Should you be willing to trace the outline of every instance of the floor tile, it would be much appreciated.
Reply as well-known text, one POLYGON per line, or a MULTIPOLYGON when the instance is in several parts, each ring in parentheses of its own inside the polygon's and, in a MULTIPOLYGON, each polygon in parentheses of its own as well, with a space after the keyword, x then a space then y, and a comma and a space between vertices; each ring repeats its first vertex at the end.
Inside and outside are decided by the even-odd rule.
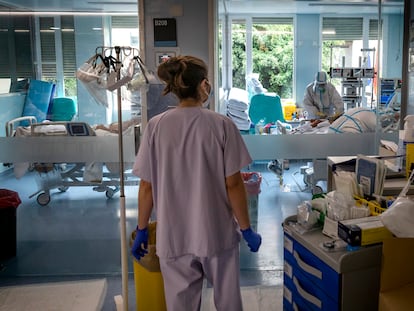
MULTIPOLYGON (((91 187, 71 187, 64 193, 56 189, 51 191, 51 202, 45 206, 40 206, 36 200, 37 182, 37 172, 28 173, 20 179, 15 179, 11 170, 0 174, 1 188, 17 191, 22 202, 17 209, 17 256, 1 263, 0 279, 9 284, 33 280, 56 278, 84 278, 102 275, 118 279, 112 283, 113 290, 109 282, 107 304, 113 304, 114 293, 119 287, 121 270, 120 219, 120 205, 119 192, 109 200, 103 192, 93 191, 91 187)), ((285 218, 296 213, 297 205, 304 200, 310 199, 312 195, 304 181, 304 177, 301 173, 301 167, 308 165, 306 161, 290 161, 290 169, 284 171, 283 185, 280 185, 278 176, 268 168, 268 161, 258 161, 245 170, 262 174, 262 180, 260 184, 261 191, 256 197, 258 204, 252 214, 253 224, 264 240, 258 253, 251 253, 243 240, 240 249, 240 277, 242 286, 282 286, 283 268, 283 234, 282 223, 285 218)), ((137 216, 137 196, 138 186, 126 186, 124 189, 125 203, 127 239, 135 228, 137 216)), ((129 277, 133 278, 132 261, 129 257, 129 277)))

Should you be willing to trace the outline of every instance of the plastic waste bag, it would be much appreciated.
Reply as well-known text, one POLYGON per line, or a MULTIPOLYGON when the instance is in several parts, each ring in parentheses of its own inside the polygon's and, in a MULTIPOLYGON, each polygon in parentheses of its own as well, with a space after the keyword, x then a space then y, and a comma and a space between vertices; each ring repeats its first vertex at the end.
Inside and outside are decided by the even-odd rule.
POLYGON ((242 176, 246 190, 249 195, 258 195, 261 191, 260 187, 262 178, 261 174, 257 172, 241 172, 242 176))
POLYGON ((397 198, 386 211, 381 214, 381 220, 385 227, 390 231, 397 237, 402 238, 414 238, 414 201, 406 196, 414 175, 414 169, 411 173, 407 183, 397 198))

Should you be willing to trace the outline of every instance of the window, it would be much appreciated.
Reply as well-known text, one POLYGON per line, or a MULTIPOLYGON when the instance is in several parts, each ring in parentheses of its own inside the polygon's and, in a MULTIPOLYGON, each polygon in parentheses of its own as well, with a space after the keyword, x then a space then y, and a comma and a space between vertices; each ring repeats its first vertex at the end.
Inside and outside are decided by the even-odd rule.
POLYGON ((76 79, 75 75, 76 69, 76 57, 74 25, 74 16, 61 16, 61 31, 62 49, 63 65, 64 87, 64 92, 65 96, 77 96, 76 83, 76 79))
POLYGON ((293 18, 253 18, 252 33, 253 45, 252 43, 253 73, 259 73, 259 80, 269 92, 274 92, 282 98, 291 98, 293 86, 293 41, 293 18))
MULTIPOLYGON (((378 40, 378 20, 366 18, 368 23, 364 23, 364 18, 361 17, 343 18, 324 17, 322 21, 322 38, 323 42, 322 53, 322 70, 329 72, 331 67, 339 67, 370 68, 374 67, 378 40)), ((370 104, 375 98, 375 90, 373 91, 374 86, 372 79, 363 79, 364 87, 363 99, 362 97, 363 104, 370 104)), ((340 79, 332 79, 332 83, 336 86, 339 92, 342 93, 340 79)))
MULTIPOLYGON (((220 33, 218 37, 229 40, 230 44, 226 45, 226 42, 222 42, 222 46, 231 46, 231 81, 224 85, 228 85, 246 90, 246 75, 252 73, 259 74, 259 80, 268 91, 276 93, 285 98, 291 98, 293 90, 293 55, 294 51, 293 28, 293 18, 253 18, 244 20, 233 19, 231 23, 230 36, 226 36, 220 33)), ((223 79, 225 82, 226 76, 225 67, 223 67, 223 79)), ((227 31, 224 26, 223 31, 227 31)))
POLYGON ((361 49, 367 50, 368 49, 374 50, 376 48, 378 36, 378 20, 372 19, 369 20, 368 29, 368 38, 364 38, 363 18, 325 18, 323 20, 322 31, 323 49, 322 66, 323 70, 328 71, 330 67, 356 67, 366 65, 368 60, 365 51, 361 51, 361 49))
MULTIPOLYGON (((69 14, 64 16, 48 17, 39 17, 40 41, 41 75, 41 79, 57 83, 57 93, 61 96, 76 96, 77 93, 76 84, 77 86, 75 74, 77 69, 76 64, 76 56, 74 24, 74 17, 69 14)), ((111 16, 112 30, 112 41, 111 45, 129 46, 138 47, 138 21, 136 16, 111 16)))
POLYGON ((31 18, 26 16, 2 16, 0 19, 0 40, 2 43, 2 49, 0 49, 0 78, 9 79, 16 81, 19 79, 30 78, 34 75, 33 66, 31 39, 31 18))
POLYGON ((138 16, 111 16, 112 36, 112 41, 111 46, 128 46, 133 47, 138 49, 139 47, 138 16))
POLYGON ((232 52, 232 86, 238 88, 245 89, 246 87, 246 32, 246 25, 244 21, 233 21, 232 26, 231 32, 232 52))
MULTIPOLYGON (((138 18, 137 16, 111 16, 111 41, 110 46, 126 46, 134 48, 138 50, 139 48, 139 41, 138 18)), ((141 98, 139 93, 131 92, 122 87, 122 106, 124 110, 129 110, 132 116, 137 116, 141 115, 141 98)), ((111 94, 114 95, 115 93, 111 94)))
POLYGON ((73 16, 39 17, 40 45, 41 75, 41 79, 47 81, 51 81, 57 84, 56 96, 76 96, 76 80, 75 75, 76 69, 75 54, 74 25, 73 16))
POLYGON ((322 24, 322 38, 323 44, 322 65, 322 69, 327 72, 329 72, 330 67, 349 67, 358 66, 355 62, 361 54, 360 51, 355 51, 354 42, 361 41, 363 38, 363 18, 336 18, 324 17, 322 24))

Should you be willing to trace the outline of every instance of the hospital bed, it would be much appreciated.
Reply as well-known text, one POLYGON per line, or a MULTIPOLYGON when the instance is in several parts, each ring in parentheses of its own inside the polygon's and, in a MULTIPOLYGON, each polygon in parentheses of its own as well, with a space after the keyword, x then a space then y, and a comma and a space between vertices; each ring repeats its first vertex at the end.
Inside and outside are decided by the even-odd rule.
MULTIPOLYGON (((94 191, 105 192, 107 198, 111 198, 119 190, 120 178, 120 167, 119 163, 120 155, 118 144, 119 140, 118 134, 107 130, 93 128, 84 122, 55 122, 33 123, 28 126, 14 128, 10 124, 6 124, 9 132, 13 132, 14 136, 0 137, 0 162, 13 163, 14 174, 18 178, 22 177, 28 170, 35 173, 38 189, 30 197, 37 196, 37 202, 41 205, 47 205, 51 200, 50 192, 54 189, 64 192, 74 186, 90 186, 94 191)), ((124 185, 138 185, 138 178, 132 175, 131 170, 139 144, 139 124, 131 124, 123 133, 124 185)))
POLYGON ((313 187, 318 181, 327 180, 327 164, 326 159, 330 156, 353 156, 358 154, 373 155, 379 155, 380 140, 389 140, 398 143, 398 131, 392 132, 342 133, 343 134, 331 133, 321 133, 315 132, 307 134, 265 135, 242 135, 251 156, 254 161, 260 161, 273 159, 312 160, 312 164, 302 168, 299 174, 303 174, 303 185, 301 189, 305 191, 311 190, 312 192, 321 190, 313 187))
MULTIPOLYGON (((374 110, 366 108, 354 108, 346 111, 344 115, 340 116, 332 123, 327 120, 321 122, 315 126, 310 121, 302 120, 294 127, 289 123, 277 121, 275 134, 282 134, 282 136, 304 136, 306 140, 301 148, 299 146, 296 151, 302 159, 312 159, 312 161, 301 167, 298 171, 294 172, 292 177, 301 191, 311 190, 313 194, 321 193, 322 189, 317 185, 318 181, 327 181, 327 166, 326 157, 332 154, 349 154, 355 145, 356 149, 355 154, 378 154, 379 148, 372 150, 371 142, 379 142, 378 137, 391 137, 392 142, 398 142, 398 135, 399 113, 393 110, 386 113, 382 110, 379 114, 379 129, 376 133, 377 123, 377 116, 374 110), (327 144, 318 148, 316 146, 320 141, 327 144), (308 158, 306 148, 311 150, 312 156, 308 158), (303 181, 299 182, 298 176, 303 175, 303 181), (322 156, 316 156, 318 152, 322 152, 322 156), (353 134, 348 138, 347 134, 353 134)), ((292 138, 291 141, 301 141, 301 138, 292 138)), ((298 155, 293 155, 287 159, 295 159, 298 155)))
MULTIPOLYGON (((321 188, 316 184, 320 181, 327 180, 326 158, 332 154, 352 154, 361 153, 372 154, 373 142, 375 142, 375 135, 371 133, 367 135, 357 134, 352 135, 329 133, 329 121, 320 124, 316 127, 312 127, 309 121, 304 121, 287 122, 284 116, 281 101, 279 95, 268 93, 253 94, 249 102, 247 91, 238 89, 232 88, 229 93, 226 103, 228 114, 242 133, 251 154, 256 161, 268 160, 268 170, 276 174, 281 185, 283 185, 283 176, 288 159, 301 159, 306 160, 313 159, 305 166, 301 167, 299 171, 293 173, 293 178, 301 191, 311 190, 314 194, 320 192, 321 188), (254 132, 263 133, 266 135, 251 135, 250 121, 255 125, 254 132), (246 115, 242 122, 243 113, 246 115), (304 175, 301 181, 299 176, 304 175)), ((376 124, 374 119, 374 130, 376 124)))

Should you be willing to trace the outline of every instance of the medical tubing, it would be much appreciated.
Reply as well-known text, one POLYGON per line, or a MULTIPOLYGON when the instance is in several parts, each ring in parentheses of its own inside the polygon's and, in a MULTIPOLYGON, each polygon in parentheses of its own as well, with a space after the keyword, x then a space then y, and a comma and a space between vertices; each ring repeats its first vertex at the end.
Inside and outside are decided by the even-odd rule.
POLYGON ((411 172, 411 173, 408 179, 406 184, 400 193, 398 197, 405 197, 408 191, 413 179, 414 175, 414 168, 411 172))

